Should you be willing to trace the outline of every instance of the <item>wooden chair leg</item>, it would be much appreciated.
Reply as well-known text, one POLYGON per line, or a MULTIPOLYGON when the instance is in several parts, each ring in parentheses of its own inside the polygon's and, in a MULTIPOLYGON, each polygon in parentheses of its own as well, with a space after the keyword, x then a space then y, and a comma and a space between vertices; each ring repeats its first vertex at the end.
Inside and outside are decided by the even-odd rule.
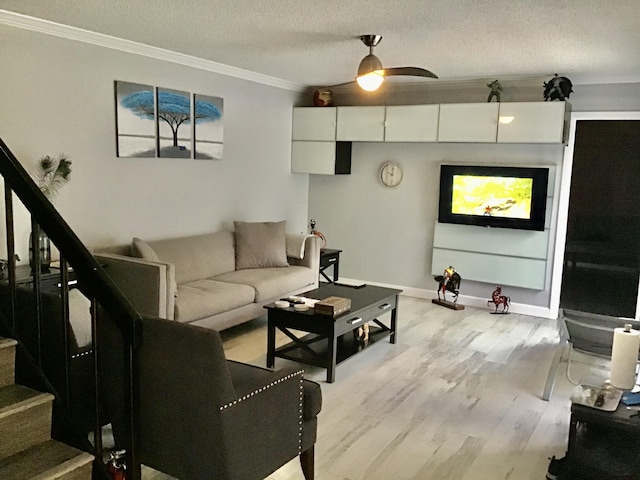
POLYGON ((300 454, 300 461, 305 480, 314 480, 314 444, 310 448, 300 454))

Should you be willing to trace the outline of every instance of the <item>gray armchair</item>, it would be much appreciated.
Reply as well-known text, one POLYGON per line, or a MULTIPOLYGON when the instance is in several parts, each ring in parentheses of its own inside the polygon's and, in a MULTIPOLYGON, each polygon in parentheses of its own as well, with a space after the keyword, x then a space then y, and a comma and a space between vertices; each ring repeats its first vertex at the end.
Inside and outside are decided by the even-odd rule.
MULTIPOLYGON (((140 352, 140 361, 141 463, 182 480, 247 480, 264 478, 299 455, 305 479, 312 480, 314 476, 314 449, 317 427, 317 415, 321 408, 321 390, 317 383, 304 380, 301 369, 283 369, 275 371, 226 360, 221 339, 217 331, 158 319, 143 320, 143 345, 140 352)), ((114 433, 118 444, 119 428, 115 420, 114 433)), ((127 448, 119 443, 118 448, 127 448)))

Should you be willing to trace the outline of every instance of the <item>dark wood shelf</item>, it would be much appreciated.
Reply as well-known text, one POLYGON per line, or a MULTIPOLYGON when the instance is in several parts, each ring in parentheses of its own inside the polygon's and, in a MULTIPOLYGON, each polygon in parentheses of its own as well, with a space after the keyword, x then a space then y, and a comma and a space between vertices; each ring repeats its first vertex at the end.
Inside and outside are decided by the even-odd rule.
MULTIPOLYGON (((327 337, 314 334, 307 334, 299 339, 315 351, 318 357, 313 355, 298 345, 293 342, 287 344, 276 349, 275 354, 276 357, 325 368, 327 361, 327 357, 329 353, 327 337)), ((354 339, 352 331, 337 338, 336 365, 363 351, 372 345, 390 336, 391 331, 370 325, 369 339, 365 342, 354 339)))

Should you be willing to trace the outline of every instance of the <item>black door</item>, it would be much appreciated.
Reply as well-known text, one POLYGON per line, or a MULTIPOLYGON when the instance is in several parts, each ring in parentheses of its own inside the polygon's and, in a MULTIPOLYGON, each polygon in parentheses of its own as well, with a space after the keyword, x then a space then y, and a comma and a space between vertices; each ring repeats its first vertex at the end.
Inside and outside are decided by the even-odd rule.
POLYGON ((613 316, 635 318, 638 301, 638 283, 640 272, 640 121, 630 120, 582 120, 576 122, 575 139, 564 264, 560 303, 560 307, 570 309, 613 316))

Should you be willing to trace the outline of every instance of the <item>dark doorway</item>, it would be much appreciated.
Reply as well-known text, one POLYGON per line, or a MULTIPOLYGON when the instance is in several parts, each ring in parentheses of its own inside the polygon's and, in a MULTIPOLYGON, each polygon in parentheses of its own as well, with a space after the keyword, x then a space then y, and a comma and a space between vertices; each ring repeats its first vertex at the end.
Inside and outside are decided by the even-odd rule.
POLYGON ((563 275, 561 291, 560 307, 569 309, 620 317, 635 318, 638 295, 638 283, 640 272, 640 121, 630 120, 583 120, 576 122, 575 140, 563 275))

